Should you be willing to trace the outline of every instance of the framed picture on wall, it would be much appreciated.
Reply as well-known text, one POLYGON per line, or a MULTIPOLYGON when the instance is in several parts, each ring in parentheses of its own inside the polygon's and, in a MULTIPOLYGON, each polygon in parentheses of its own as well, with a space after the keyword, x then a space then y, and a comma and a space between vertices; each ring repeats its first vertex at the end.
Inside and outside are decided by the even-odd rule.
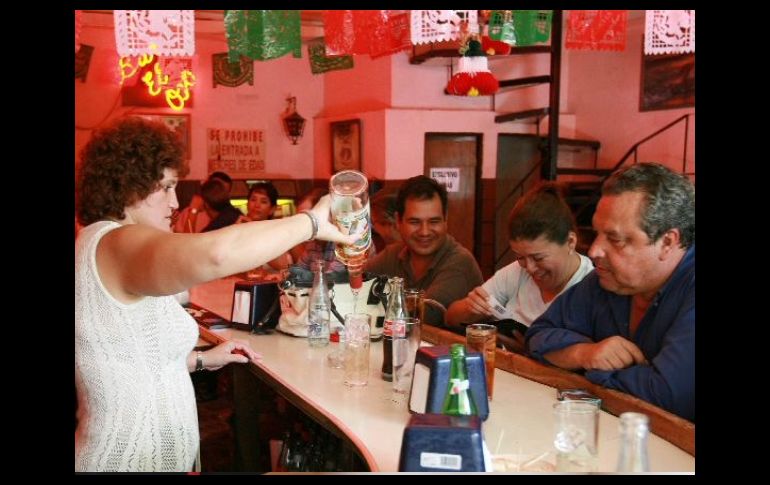
POLYGON ((333 170, 335 172, 348 169, 361 170, 361 123, 359 119, 354 119, 335 122, 330 123, 333 170))
POLYGON ((132 112, 127 115, 146 119, 152 121, 160 121, 173 131, 180 137, 184 150, 184 157, 187 161, 191 159, 191 138, 190 115, 186 114, 168 114, 146 113, 140 113, 132 112))
POLYGON ((640 111, 672 109, 695 106, 695 53, 679 54, 645 55, 642 49, 641 83, 640 92, 640 111))

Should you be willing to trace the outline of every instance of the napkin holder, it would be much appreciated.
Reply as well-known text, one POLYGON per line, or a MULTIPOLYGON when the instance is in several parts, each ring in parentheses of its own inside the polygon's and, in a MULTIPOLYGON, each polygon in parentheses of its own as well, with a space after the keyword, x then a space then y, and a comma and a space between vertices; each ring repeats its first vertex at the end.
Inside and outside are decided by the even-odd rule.
POLYGON ((481 429, 481 421, 478 416, 469 416, 459 417, 440 414, 413 414, 404 431, 399 463, 399 472, 485 472, 485 467, 481 429))
POLYGON ((271 333, 276 326, 280 315, 279 294, 279 288, 274 281, 258 281, 244 281, 238 282, 234 285, 231 315, 232 328, 249 331, 259 334, 271 333))
MULTIPOLYGON (((448 345, 420 347, 415 358, 415 366, 409 400, 409 409, 411 413, 441 413, 449 382, 451 359, 448 345)), ((478 411, 478 415, 481 420, 486 420, 489 414, 486 373, 482 354, 477 352, 466 352, 466 365, 471 394, 478 411)))

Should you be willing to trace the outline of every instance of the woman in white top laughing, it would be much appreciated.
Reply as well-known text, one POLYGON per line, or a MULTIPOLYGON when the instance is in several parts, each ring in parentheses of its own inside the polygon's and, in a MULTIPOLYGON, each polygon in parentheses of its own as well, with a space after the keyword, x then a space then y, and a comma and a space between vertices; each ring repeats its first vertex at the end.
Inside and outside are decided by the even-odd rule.
POLYGON ((509 243, 516 261, 498 270, 487 282, 470 291, 466 298, 451 303, 446 315, 446 322, 452 326, 483 321, 493 324, 495 320, 512 320, 524 325, 516 325, 511 329, 499 328, 498 339, 510 350, 520 352, 524 351, 523 330, 545 311, 557 296, 582 279, 594 269, 590 258, 576 252, 577 232, 575 221, 570 209, 563 197, 557 184, 551 182, 541 184, 528 191, 516 204, 509 215, 509 243))

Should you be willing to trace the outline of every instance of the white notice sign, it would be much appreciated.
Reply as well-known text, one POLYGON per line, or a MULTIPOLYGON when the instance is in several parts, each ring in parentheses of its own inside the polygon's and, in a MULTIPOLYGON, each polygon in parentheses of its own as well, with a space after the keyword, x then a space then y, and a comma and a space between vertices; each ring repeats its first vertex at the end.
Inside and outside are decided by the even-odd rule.
POLYGON ((447 192, 459 192, 460 172, 460 168, 430 168, 430 177, 434 179, 439 183, 445 185, 447 192))

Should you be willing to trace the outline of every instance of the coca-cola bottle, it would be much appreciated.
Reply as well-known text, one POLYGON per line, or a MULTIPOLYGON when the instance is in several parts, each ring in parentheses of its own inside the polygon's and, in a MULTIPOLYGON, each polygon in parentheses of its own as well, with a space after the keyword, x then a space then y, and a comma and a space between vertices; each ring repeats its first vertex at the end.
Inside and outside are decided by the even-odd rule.
POLYGON ((393 321, 409 317, 403 289, 403 278, 399 277, 393 277, 390 283, 391 287, 384 319, 383 334, 383 353, 382 378, 387 381, 392 381, 393 365, 392 367, 393 321))

